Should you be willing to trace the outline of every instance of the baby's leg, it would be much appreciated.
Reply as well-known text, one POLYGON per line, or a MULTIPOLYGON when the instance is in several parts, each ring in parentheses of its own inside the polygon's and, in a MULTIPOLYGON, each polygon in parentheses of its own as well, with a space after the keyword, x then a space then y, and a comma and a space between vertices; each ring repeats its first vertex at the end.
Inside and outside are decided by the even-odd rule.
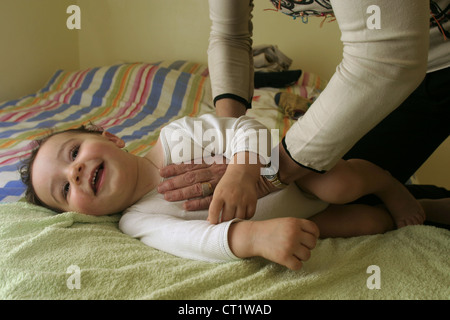
POLYGON ((358 159, 352 159, 345 161, 341 161, 332 169, 325 174, 311 173, 296 182, 301 189, 317 196, 324 201, 335 204, 343 204, 352 202, 365 195, 372 194, 376 195, 383 201, 393 218, 397 227, 401 227, 414 224, 420 224, 424 222, 425 216, 423 209, 418 202, 403 185, 391 176, 390 173, 375 165, 367 161, 358 159))
POLYGON ((394 219, 396 226, 399 228, 409 225, 423 224, 426 216, 423 208, 419 203, 405 187, 403 184, 389 175, 385 187, 373 194, 377 195, 381 199, 394 219))
POLYGON ((380 234, 394 229, 394 223, 389 213, 381 206, 371 206, 360 204, 351 204, 349 205, 331 205, 326 209, 310 218, 314 222, 318 225, 320 232, 320 238, 350 237, 375 234, 380 234))

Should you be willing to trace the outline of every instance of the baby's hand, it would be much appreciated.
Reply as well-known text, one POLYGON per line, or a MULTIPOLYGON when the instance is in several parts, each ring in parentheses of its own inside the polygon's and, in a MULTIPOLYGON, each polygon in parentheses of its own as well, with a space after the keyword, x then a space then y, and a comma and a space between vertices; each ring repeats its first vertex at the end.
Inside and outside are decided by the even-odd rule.
POLYGON ((319 230, 315 223, 309 220, 293 218, 279 218, 262 221, 255 221, 254 227, 256 231, 255 236, 254 249, 257 256, 260 256, 294 270, 302 268, 303 262, 308 260, 311 255, 311 250, 315 248, 317 240, 319 236, 319 230))
POLYGON ((256 204, 258 197, 257 188, 257 184, 259 180, 261 166, 258 164, 244 164, 230 163, 224 175, 215 188, 212 200, 209 208, 208 221, 214 224, 231 220, 235 218, 246 219, 252 218, 256 209, 256 204))
POLYGON ((277 218, 263 221, 240 221, 231 225, 229 231, 229 244, 232 251, 237 257, 244 258, 260 256, 274 262, 285 266, 293 270, 298 270, 303 266, 303 262, 308 260, 311 254, 311 250, 315 248, 317 240, 319 236, 319 230, 316 224, 309 220, 293 218, 277 218))

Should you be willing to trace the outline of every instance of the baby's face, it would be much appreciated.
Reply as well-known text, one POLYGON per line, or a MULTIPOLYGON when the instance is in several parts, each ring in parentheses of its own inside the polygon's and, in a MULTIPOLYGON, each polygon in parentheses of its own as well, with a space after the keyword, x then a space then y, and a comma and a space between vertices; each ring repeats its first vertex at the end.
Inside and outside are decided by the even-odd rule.
POLYGON ((102 134, 79 133, 67 132, 52 136, 41 146, 33 164, 32 171, 33 186, 38 197, 48 206, 65 211, 73 211, 93 215, 105 215, 119 212, 131 205, 131 200, 137 181, 136 158, 121 149, 124 145, 123 141, 115 136, 106 132, 102 134))

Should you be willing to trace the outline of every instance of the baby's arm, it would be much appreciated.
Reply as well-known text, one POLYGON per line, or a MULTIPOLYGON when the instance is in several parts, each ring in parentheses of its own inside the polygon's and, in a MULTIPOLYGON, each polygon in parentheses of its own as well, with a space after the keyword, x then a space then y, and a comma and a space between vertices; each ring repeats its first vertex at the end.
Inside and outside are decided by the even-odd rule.
POLYGON ((218 184, 214 192, 212 200, 209 208, 208 221, 212 223, 219 223, 223 221, 228 221, 234 218, 247 219, 252 218, 255 212, 258 195, 256 186, 259 181, 260 175, 261 165, 259 161, 255 164, 251 163, 250 159, 254 156, 258 155, 247 152, 241 152, 234 155, 232 160, 229 164, 224 175, 218 184))
POLYGON ((130 236, 138 239, 150 247, 184 258, 203 261, 214 262, 222 262, 238 260, 229 247, 228 242, 228 235, 229 227, 236 222, 231 221, 215 225, 203 220, 189 220, 168 214, 158 214, 155 212, 168 212, 177 213, 179 210, 176 205, 166 205, 164 200, 154 199, 147 203, 148 210, 144 208, 143 212, 126 212, 122 217, 119 223, 119 227, 121 231, 130 236))
POLYGON ((234 255, 240 258, 245 258, 259 256, 287 267, 293 270, 297 270, 301 268, 304 261, 308 260, 319 236, 319 230, 315 223, 309 220, 293 218, 278 218, 262 221, 251 221, 245 220, 234 223, 230 226, 228 234, 228 240, 229 246, 234 255))
POLYGON ((302 262, 309 259, 311 250, 315 247, 319 234, 318 228, 314 222, 305 219, 287 218, 281 218, 262 221, 240 220, 235 220, 217 224, 211 224, 204 220, 186 220, 182 218, 169 215, 152 213, 152 211, 160 211, 166 206, 166 210, 172 210, 176 207, 167 206, 157 199, 153 203, 148 203, 151 207, 149 212, 128 212, 123 215, 119 223, 120 229, 126 234, 140 240, 149 246, 183 258, 212 262, 223 262, 258 256, 262 257, 285 266, 291 269, 298 269, 302 268, 302 262))

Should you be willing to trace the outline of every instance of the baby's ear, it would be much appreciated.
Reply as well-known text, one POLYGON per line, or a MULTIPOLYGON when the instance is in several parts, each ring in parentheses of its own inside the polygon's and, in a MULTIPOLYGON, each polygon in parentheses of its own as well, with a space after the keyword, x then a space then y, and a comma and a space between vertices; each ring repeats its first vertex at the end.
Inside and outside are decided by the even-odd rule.
POLYGON ((121 148, 125 147, 125 143, 122 139, 111 133, 107 131, 103 131, 102 134, 102 136, 106 138, 110 141, 116 144, 117 147, 121 148))

